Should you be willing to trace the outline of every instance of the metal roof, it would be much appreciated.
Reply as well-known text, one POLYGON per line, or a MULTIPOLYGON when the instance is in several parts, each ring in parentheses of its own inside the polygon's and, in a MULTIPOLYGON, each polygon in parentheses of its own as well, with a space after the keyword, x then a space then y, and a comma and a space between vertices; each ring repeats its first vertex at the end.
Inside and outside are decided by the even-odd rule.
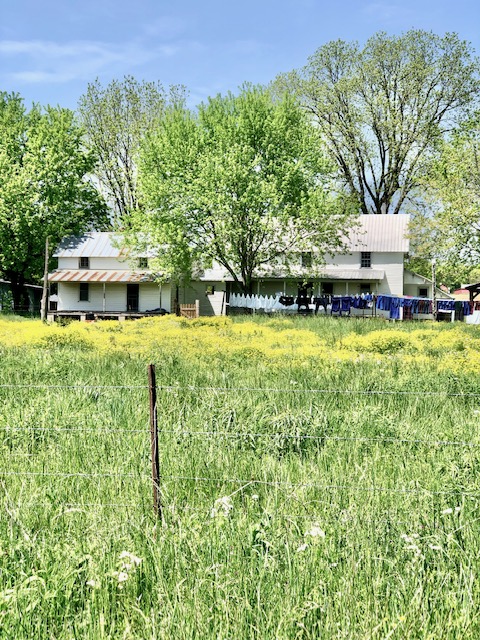
POLYGON ((61 269, 48 274, 48 282, 68 282, 77 283, 81 282, 100 283, 132 283, 155 282, 155 274, 144 272, 134 272, 126 270, 97 270, 93 269, 89 270, 65 270, 61 269))
POLYGON ((410 216, 405 214, 391 215, 361 215, 358 219, 358 226, 354 226, 347 236, 347 251, 352 252, 364 251, 375 252, 398 252, 405 253, 409 252, 408 225, 410 221, 410 216))
POLYGON ((323 279, 340 280, 379 281, 383 280, 385 275, 384 270, 377 270, 369 268, 352 269, 334 268, 329 268, 325 269, 320 269, 317 276, 323 279))
POLYGON ((64 238, 55 252, 53 257, 110 257, 114 258, 127 257, 128 251, 122 247, 122 237, 111 232, 87 232, 80 236, 71 236, 64 238))
MULTIPOLYGON (((374 252, 398 252, 405 253, 409 252, 408 225, 411 217, 405 214, 393 215, 371 215, 358 215, 358 224, 353 226, 346 239, 347 252, 369 251, 374 252)), ((53 256, 57 257, 101 257, 124 258, 128 257, 128 250, 123 247, 121 235, 110 232, 87 232, 80 236, 71 236, 63 239, 53 256)))

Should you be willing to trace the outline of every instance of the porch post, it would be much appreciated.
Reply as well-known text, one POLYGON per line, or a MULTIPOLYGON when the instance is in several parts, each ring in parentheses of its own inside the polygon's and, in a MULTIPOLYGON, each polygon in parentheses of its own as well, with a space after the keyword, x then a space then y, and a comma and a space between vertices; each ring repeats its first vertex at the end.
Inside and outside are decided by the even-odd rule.
POLYGON ((106 284, 107 283, 103 282, 103 312, 107 311, 106 310, 106 284))

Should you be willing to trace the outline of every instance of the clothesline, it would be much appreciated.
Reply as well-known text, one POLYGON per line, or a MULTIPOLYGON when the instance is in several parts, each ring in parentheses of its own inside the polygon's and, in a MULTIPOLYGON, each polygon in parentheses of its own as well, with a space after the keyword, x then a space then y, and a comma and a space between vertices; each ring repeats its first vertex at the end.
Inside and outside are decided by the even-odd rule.
MULTIPOLYGON (((431 315, 433 311, 432 299, 416 297, 396 296, 385 294, 362 293, 354 295, 334 296, 327 295, 319 296, 291 296, 280 294, 275 295, 231 294, 229 304, 231 308, 247 308, 253 310, 262 310, 267 313, 274 312, 281 312, 294 313, 303 310, 317 312, 321 309, 323 313, 338 314, 350 314, 352 308, 362 310, 369 309, 389 312, 389 318, 393 320, 400 319, 402 309, 408 309, 409 316, 416 315, 431 315)), ((470 315, 473 307, 469 301, 462 301, 439 299, 437 303, 437 311, 456 311, 460 317, 470 315)))

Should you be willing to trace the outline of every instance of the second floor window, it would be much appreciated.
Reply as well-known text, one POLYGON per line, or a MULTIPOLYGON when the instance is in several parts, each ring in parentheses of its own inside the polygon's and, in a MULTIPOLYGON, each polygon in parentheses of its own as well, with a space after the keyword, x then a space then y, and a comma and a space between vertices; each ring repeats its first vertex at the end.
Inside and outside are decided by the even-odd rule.
POLYGON ((138 268, 143 269, 148 269, 148 258, 146 257, 141 257, 139 258, 138 259, 138 268))
POLYGON ((371 252, 361 252, 361 267, 363 268, 367 268, 371 267, 371 252))
POLYGON ((302 267, 310 268, 312 265, 312 253, 310 252, 302 252, 301 257, 301 261, 302 267))
POLYGON ((79 268, 82 269, 89 269, 89 257, 80 257, 79 260, 79 268))

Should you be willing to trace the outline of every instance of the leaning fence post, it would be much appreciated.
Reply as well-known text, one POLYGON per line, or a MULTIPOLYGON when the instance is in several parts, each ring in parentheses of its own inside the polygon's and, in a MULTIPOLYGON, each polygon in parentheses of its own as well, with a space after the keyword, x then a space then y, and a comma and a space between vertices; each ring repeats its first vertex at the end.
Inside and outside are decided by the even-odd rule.
POLYGON ((155 365, 151 364, 148 367, 150 418, 151 448, 152 468, 153 500, 153 506, 155 515, 163 520, 163 516, 160 493, 160 474, 159 459, 158 436, 157 403, 155 365))

